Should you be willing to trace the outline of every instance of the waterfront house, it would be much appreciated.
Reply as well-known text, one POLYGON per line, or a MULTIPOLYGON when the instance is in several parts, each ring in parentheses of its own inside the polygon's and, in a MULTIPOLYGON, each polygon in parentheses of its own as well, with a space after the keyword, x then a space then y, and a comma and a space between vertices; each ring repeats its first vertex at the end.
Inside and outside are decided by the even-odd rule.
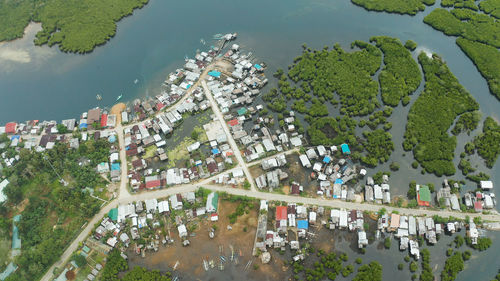
POLYGON ((493 189, 493 182, 491 181, 480 181, 480 185, 481 189, 485 190, 489 190, 493 189))
POLYGON ((425 185, 420 185, 422 186, 417 185, 417 201, 419 206, 426 206, 426 207, 430 206, 431 197, 429 188, 425 185))

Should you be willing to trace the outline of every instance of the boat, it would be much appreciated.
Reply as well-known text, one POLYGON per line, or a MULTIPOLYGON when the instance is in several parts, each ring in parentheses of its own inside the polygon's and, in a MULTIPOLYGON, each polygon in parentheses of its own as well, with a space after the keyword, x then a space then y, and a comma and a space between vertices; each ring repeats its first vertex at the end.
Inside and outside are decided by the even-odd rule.
POLYGON ((208 271, 209 267, 208 263, 204 258, 203 262, 203 266, 205 271, 208 271))
POLYGON ((173 270, 175 271, 178 266, 180 263, 179 261, 176 261, 175 266, 174 264, 173 270))
POLYGON ((219 265, 219 270, 223 271, 224 270, 224 266, 222 260, 219 265))
POLYGON ((234 259, 234 249, 232 245, 230 245, 231 254, 230 259, 232 262, 234 259))
POLYGON ((200 42, 201 44, 205 45, 206 43, 206 41, 202 38, 201 37, 200 42))
POLYGON ((123 95, 122 94, 118 96, 116 100, 117 101, 119 101, 121 99, 123 95))
POLYGON ((213 259, 209 261, 209 264, 211 268, 214 268, 215 266, 214 260, 213 259))
POLYGON ((220 256, 221 261, 225 262, 226 260, 227 259, 223 256, 220 256))
POLYGON ((134 84, 136 84, 140 81, 137 79, 136 79, 134 80, 134 84))
POLYGON ((97 93, 96 98, 98 101, 102 100, 102 97, 99 93, 98 95, 97 93))

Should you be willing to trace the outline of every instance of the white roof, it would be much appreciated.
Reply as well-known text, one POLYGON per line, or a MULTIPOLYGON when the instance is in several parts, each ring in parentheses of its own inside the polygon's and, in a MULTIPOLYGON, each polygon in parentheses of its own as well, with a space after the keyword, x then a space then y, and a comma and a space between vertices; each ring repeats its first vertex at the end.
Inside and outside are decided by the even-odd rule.
POLYGON ((480 185, 482 189, 492 189, 493 187, 493 182, 491 181, 480 181, 480 185))
POLYGON ((9 184, 9 181, 7 179, 3 180, 0 184, 0 203, 3 202, 7 200, 7 196, 3 193, 3 189, 9 184))
POLYGON ((158 204, 158 209, 159 213, 168 212, 169 212, 169 204, 167 200, 163 200, 165 201, 160 201, 158 204))

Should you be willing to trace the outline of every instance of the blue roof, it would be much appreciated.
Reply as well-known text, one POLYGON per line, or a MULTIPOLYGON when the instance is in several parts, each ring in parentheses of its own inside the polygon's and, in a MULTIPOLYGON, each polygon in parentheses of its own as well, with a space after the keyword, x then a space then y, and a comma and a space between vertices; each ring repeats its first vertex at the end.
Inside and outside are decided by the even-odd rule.
POLYGON ((351 153, 349 147, 346 143, 345 143, 341 145, 342 153, 345 154, 349 154, 351 153))
POLYGON ((218 148, 214 148, 213 150, 212 148, 212 153, 215 154, 219 154, 220 152, 218 148))
POLYGON ((331 159, 329 156, 325 156, 323 160, 324 163, 330 163, 331 159))
POLYGON ((79 126, 80 130, 82 128, 87 128, 88 127, 87 123, 81 123, 79 126))
POLYGON ((186 88, 187 89, 188 89, 193 85, 189 84, 188 84, 186 88))
POLYGON ((13 218, 13 230, 12 245, 12 249, 21 249, 21 240, 19 236, 19 232, 18 228, 15 224, 15 222, 19 222, 21 218, 21 215, 18 215, 13 218))
POLYGON ((344 183, 342 179, 339 178, 335 180, 335 184, 343 184, 344 183))
POLYGON ((15 139, 18 139, 19 141, 20 137, 19 135, 14 135, 11 137, 11 141, 15 139))
POLYGON ((111 169, 112 171, 117 170, 119 171, 120 169, 120 163, 115 163, 111 164, 111 169))
POLYGON ((215 70, 208 72, 208 75, 218 78, 220 77, 221 73, 222 72, 217 71, 213 71, 215 70))
POLYGON ((109 137, 108 140, 110 143, 114 143, 116 140, 116 136, 113 135, 109 137))
POLYGON ((0 280, 4 280, 11 274, 17 270, 18 266, 14 264, 11 262, 4 271, 0 273, 0 280))
POLYGON ((298 219, 297 224, 298 229, 308 229, 308 221, 306 220, 299 220, 298 219))
POLYGON ((254 66, 257 70, 261 70, 262 68, 262 66, 258 64, 255 64, 254 66))

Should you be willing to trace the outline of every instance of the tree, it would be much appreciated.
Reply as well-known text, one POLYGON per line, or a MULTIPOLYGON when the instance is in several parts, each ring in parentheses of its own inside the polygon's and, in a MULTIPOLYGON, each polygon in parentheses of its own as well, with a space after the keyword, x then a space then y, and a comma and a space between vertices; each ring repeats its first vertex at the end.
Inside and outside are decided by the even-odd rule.
POLYGON ((413 180, 409 183, 409 189, 407 193, 407 197, 410 199, 415 199, 417 194, 416 193, 416 182, 417 181, 413 180))
POLYGON ((391 240, 388 236, 387 238, 385 238, 384 242, 384 246, 386 249, 390 249, 391 245, 391 240))
POLYGON ((73 259, 79 268, 80 267, 81 267, 87 264, 87 261, 85 257, 79 254, 75 254, 74 256, 73 254, 73 259))
POLYGON ((404 266, 402 263, 399 263, 398 266, 398 270, 401 270, 399 271, 403 270, 404 266))
POLYGON ((353 281, 381 281, 382 279, 382 267, 378 262, 374 261, 369 264, 362 265, 358 270, 358 274, 353 278, 353 281))
POLYGON ((417 271, 418 267, 417 263, 414 261, 413 260, 410 264, 410 268, 409 266, 411 272, 413 272, 417 271))

